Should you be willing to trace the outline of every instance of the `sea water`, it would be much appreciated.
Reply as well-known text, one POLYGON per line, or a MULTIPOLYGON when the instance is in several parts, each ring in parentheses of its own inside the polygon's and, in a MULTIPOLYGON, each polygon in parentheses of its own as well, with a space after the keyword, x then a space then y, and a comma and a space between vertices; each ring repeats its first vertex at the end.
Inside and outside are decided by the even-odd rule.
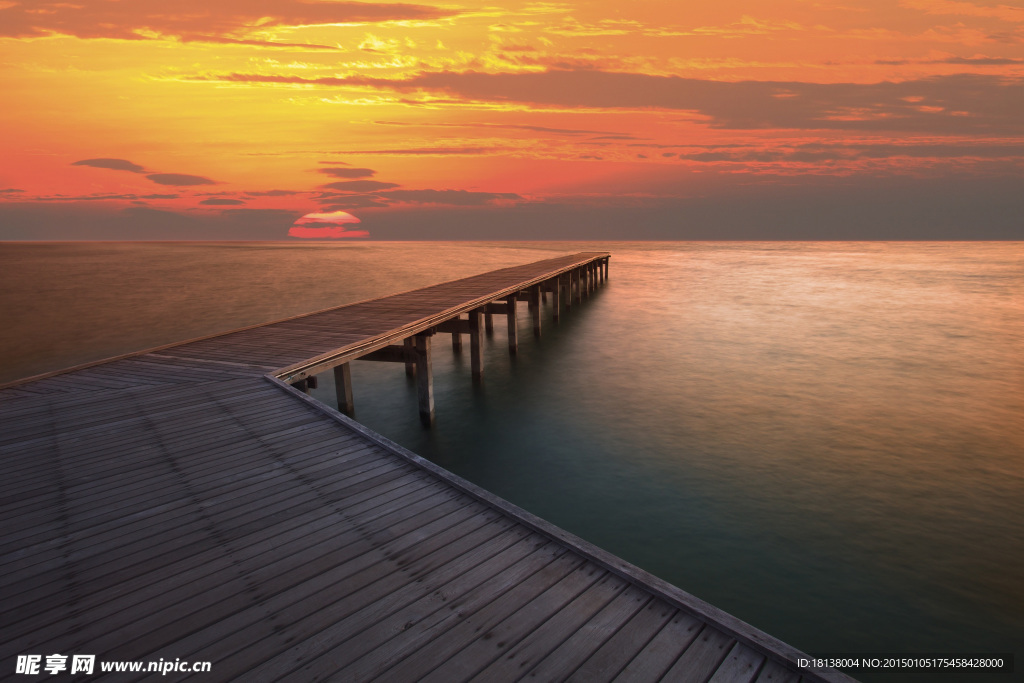
MULTIPOLYGON (((5 379, 566 253, 596 249, 612 252, 609 282, 553 323, 546 304, 543 335, 535 340, 524 305, 519 326, 519 354, 510 358, 501 316, 484 345, 485 377, 480 387, 471 382, 468 347, 456 355, 444 333, 433 338, 436 425, 426 430, 418 421, 415 387, 400 364, 353 362, 356 419, 446 468, 811 654, 1014 652, 1024 640, 1024 243, 370 243, 0 244, 5 318, 13 321, 0 336, 5 379)), ((326 372, 313 396, 333 405, 333 379, 326 372)), ((906 673, 856 673, 863 680, 906 680, 906 673)))

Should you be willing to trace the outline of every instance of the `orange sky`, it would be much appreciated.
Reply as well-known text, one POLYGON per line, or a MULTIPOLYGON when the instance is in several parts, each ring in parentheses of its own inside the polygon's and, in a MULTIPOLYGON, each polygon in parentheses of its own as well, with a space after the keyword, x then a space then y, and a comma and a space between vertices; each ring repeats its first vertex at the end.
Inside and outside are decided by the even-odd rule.
POLYGON ((1013 238, 1023 239, 1019 209, 1024 151, 1024 6, 986 0, 627 2, 470 2, 403 4, 285 0, 0 0, 0 150, 0 239, 177 238, 275 239, 287 236, 458 237, 496 238, 592 236, 681 238, 726 235, 781 237, 780 226, 797 225, 809 206, 823 237, 836 237, 820 224, 878 201, 859 224, 892 214, 893 202, 933 211, 952 231, 973 216, 1013 238), (778 220, 757 232, 758 215, 769 207, 778 220), (638 216, 632 235, 621 223, 638 216))

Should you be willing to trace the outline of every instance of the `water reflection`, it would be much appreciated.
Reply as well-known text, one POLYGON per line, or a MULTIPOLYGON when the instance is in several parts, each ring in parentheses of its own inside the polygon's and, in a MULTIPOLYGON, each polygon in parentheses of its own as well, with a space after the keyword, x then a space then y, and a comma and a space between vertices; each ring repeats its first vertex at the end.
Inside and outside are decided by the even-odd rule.
POLYGON ((619 245, 612 248, 611 282, 534 342, 526 320, 522 321, 519 358, 508 359, 500 324, 487 348, 486 385, 476 392, 469 383, 468 356, 455 356, 440 342, 435 363, 438 422, 434 430, 424 432, 415 421, 415 395, 399 370, 365 362, 356 369, 357 418, 418 453, 809 651, 1011 650, 1024 637, 1024 543, 1020 521, 1024 518, 1024 407, 1019 350, 1023 345, 1021 245, 811 244, 803 245, 619 245))

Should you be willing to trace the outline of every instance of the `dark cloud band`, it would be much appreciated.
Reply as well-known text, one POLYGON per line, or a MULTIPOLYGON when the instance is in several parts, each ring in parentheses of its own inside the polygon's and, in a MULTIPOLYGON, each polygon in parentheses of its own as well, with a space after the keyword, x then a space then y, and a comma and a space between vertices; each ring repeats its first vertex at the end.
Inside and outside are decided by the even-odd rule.
POLYGON ((336 167, 318 168, 317 172, 339 178, 347 178, 351 179, 360 178, 368 178, 376 174, 374 170, 366 168, 352 168, 346 167, 342 168, 336 167))
POLYGON ((158 184, 173 186, 185 186, 208 185, 216 184, 216 181, 200 176, 184 174, 168 173, 147 174, 148 179, 158 184))
POLYGON ((70 165, 79 166, 85 166, 138 173, 145 173, 145 168, 128 160, 112 158, 96 158, 94 159, 87 159, 74 162, 70 165))
POLYGON ((552 106, 609 109, 661 109, 691 112, 704 118, 711 127, 727 129, 769 129, 848 130, 950 134, 1024 134, 1024 79, 972 74, 960 74, 907 81, 864 84, 761 81, 727 82, 633 73, 616 73, 593 70, 552 71, 532 73, 427 72, 401 80, 361 77, 308 78, 235 73, 215 77, 224 81, 371 87, 402 92, 435 91, 467 101, 512 102, 552 106))
MULTIPOLYGON (((132 0, 128 2, 111 2, 107 0, 78 0, 73 3, 50 0, 35 0, 0 7, 0 37, 32 37, 60 34, 86 38, 145 39, 147 33, 175 37, 188 41, 205 40, 263 46, 283 47, 283 45, 248 39, 246 34, 252 27, 285 26, 402 20, 428 20, 454 15, 454 11, 417 4, 288 0, 176 0, 172 4, 162 0, 132 0)), ((322 49, 328 46, 292 44, 296 47, 322 49)))

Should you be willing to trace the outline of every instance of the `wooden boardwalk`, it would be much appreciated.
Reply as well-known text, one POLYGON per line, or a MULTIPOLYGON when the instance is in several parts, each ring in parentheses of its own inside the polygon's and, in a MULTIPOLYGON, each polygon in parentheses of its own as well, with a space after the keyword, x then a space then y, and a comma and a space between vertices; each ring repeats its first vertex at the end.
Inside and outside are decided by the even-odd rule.
POLYGON ((607 277, 608 254, 590 253, 557 258, 115 359, 0 389, 0 503, 4 525, 0 543, 0 678, 31 680, 45 676, 14 675, 18 655, 35 655, 97 655, 94 678, 277 681, 711 681, 851 681, 840 672, 799 670, 800 653, 777 640, 417 457, 290 386, 332 369, 344 403, 347 364, 360 357, 405 362, 421 385, 421 413, 429 408, 430 337, 448 331, 457 345, 465 332, 475 348, 490 316, 510 313, 524 297, 538 333, 542 296, 575 305, 607 277), (211 673, 107 674, 100 671, 102 661, 211 662, 211 673))

